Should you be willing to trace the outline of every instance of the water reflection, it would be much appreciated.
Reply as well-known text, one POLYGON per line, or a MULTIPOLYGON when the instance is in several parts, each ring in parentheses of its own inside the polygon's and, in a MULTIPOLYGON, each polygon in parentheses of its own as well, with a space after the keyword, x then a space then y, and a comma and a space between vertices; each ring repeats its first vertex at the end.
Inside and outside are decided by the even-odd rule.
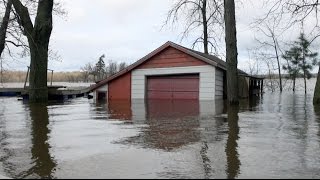
POLYGON ((199 125, 199 120, 197 117, 199 114, 199 101, 148 101, 147 108, 147 123, 149 126, 148 130, 145 131, 145 142, 157 148, 167 150, 172 150, 178 148, 187 144, 192 143, 199 141, 200 137, 200 133, 198 129, 199 125))
POLYGON ((240 163, 239 155, 237 150, 238 146, 237 142, 239 138, 239 127, 238 123, 239 119, 238 112, 239 114, 239 106, 228 106, 228 124, 229 130, 227 142, 226 146, 227 162, 227 166, 226 171, 228 179, 235 179, 239 175, 241 162, 240 163))
MULTIPOLYGON (((259 97, 261 96, 253 96, 247 99, 240 99, 239 109, 239 113, 241 110, 241 112, 248 111, 255 111, 259 110, 259 106, 263 100, 263 96, 259 97)), ((225 106, 227 106, 226 104, 225 106)))
MULTIPOLYGON (((197 142, 200 138, 199 125, 199 101, 174 101, 154 100, 152 101, 147 101, 145 107, 145 112, 140 109, 139 112, 132 112, 136 115, 133 118, 131 112, 127 106, 123 106, 122 102, 115 102, 109 103, 109 111, 115 113, 110 116, 113 117, 119 114, 114 112, 128 112, 125 114, 121 114, 122 117, 131 118, 135 122, 145 122, 148 126, 142 129, 142 133, 137 136, 131 137, 125 140, 126 143, 131 143, 139 145, 146 147, 165 150, 170 151, 191 143, 197 142), (119 107, 127 109, 127 111, 123 111, 115 109, 119 107), (145 117, 145 120, 141 119, 136 119, 138 118, 145 117), (140 111, 141 115, 138 115, 140 111)), ((142 105, 133 104, 133 106, 137 106, 141 107, 142 105)))
POLYGON ((31 149, 33 166, 29 170, 24 173, 26 177, 34 174, 42 178, 53 178, 52 174, 55 170, 56 164, 50 154, 50 146, 48 142, 48 136, 50 133, 49 127, 48 129, 49 121, 48 110, 46 104, 29 104, 28 106, 30 111, 31 123, 31 131, 32 145, 31 149))
POLYGON ((50 154, 50 147, 48 143, 48 138, 50 131, 48 127, 49 123, 49 117, 47 107, 46 105, 35 105, 23 104, 20 102, 8 99, 1 99, 2 104, 6 106, 0 106, 0 162, 2 166, 0 168, 1 174, 3 173, 9 177, 18 178, 53 178, 52 174, 56 166, 56 164, 50 154))
POLYGON ((110 100, 111 101, 107 102, 108 106, 108 114, 110 115, 110 119, 123 120, 131 120, 132 118, 131 101, 127 101, 123 100, 118 101, 110 100))
MULTIPOLYGON (((318 126, 318 133, 317 134, 319 138, 320 136, 320 105, 315 105, 314 107, 314 111, 316 116, 315 120, 318 126)), ((319 142, 320 144, 320 141, 319 142)))
MULTIPOLYGON (((219 171, 225 163, 224 157, 227 156, 220 144, 223 144, 228 131, 226 125, 227 120, 218 116, 226 111, 225 101, 206 101, 202 102, 190 100, 177 100, 173 101, 159 100, 150 100, 148 101, 133 101, 131 104, 132 107, 127 116, 132 115, 133 124, 134 123, 149 125, 143 127, 138 135, 129 137, 116 142, 117 143, 128 145, 128 144, 148 148, 165 151, 166 152, 175 152, 184 147, 189 146, 190 150, 196 147, 200 150, 195 152, 200 159, 203 172, 203 178, 223 177, 219 171)), ((174 168, 168 168, 167 171, 159 174, 162 177, 183 177, 175 174, 174 168)), ((122 102, 112 102, 112 106, 109 105, 109 112, 118 112, 121 110, 113 109, 123 106, 122 102)), ((192 163, 196 163, 199 161, 194 159, 192 163)), ((235 148, 237 147, 231 146, 227 148, 235 148)), ((109 115, 112 117, 115 115, 109 115)))
POLYGON ((212 178, 211 177, 214 172, 212 165, 211 165, 212 163, 208 155, 209 145, 208 147, 208 142, 204 141, 202 144, 201 151, 200 149, 200 154, 202 159, 204 172, 205 176, 205 180, 206 179, 212 178))
POLYGON ((2 107, 0 110, 1 117, 0 122, 0 151, 1 149, 0 156, 0 162, 4 165, 2 166, 9 167, 4 170, 6 174, 10 175, 14 175, 15 174, 14 172, 16 168, 15 164, 10 162, 10 159, 13 155, 14 157, 14 152, 8 147, 9 143, 8 140, 10 135, 8 134, 7 129, 6 118, 4 117, 3 116, 6 111, 6 107, 2 107))
POLYGON ((190 178, 194 179, 205 178, 257 178, 261 177, 277 179, 282 178, 320 178, 320 158, 319 154, 320 144, 320 107, 312 106, 312 96, 296 94, 264 94, 263 99, 256 98, 242 101, 239 108, 226 107, 224 102, 170 101, 138 101, 126 102, 122 101, 100 102, 95 103, 87 99, 75 99, 66 104, 59 104, 44 106, 31 106, 22 104, 14 99, 4 100, 0 105, 0 174, 18 178, 122 178, 190 178))

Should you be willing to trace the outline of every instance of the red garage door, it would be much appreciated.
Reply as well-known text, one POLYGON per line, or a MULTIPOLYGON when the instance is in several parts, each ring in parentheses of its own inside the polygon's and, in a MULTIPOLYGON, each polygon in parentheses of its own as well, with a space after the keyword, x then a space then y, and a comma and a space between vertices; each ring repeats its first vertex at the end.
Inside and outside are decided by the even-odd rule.
POLYGON ((147 95, 148 99, 199 99, 199 75, 177 75, 173 76, 162 76, 148 77, 147 80, 147 95))

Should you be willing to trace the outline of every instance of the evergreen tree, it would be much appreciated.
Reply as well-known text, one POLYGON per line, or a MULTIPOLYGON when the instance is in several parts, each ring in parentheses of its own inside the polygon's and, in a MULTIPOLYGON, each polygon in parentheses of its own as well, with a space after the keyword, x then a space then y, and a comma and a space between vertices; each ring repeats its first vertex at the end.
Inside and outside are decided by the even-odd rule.
POLYGON ((299 64, 300 58, 300 49, 297 47, 293 47, 289 50, 284 53, 283 58, 287 60, 287 66, 283 66, 283 69, 288 71, 289 74, 291 79, 293 80, 293 91, 295 91, 296 79, 299 76, 300 72, 299 64))
POLYGON ((309 50, 309 48, 311 44, 305 37, 303 33, 301 33, 299 39, 298 43, 297 41, 296 43, 300 46, 301 50, 302 57, 301 58, 302 61, 301 62, 299 65, 303 73, 305 89, 305 93, 306 95, 307 91, 306 79, 310 79, 311 77, 311 72, 310 72, 313 68, 318 62, 318 58, 317 60, 318 53, 314 53, 309 50))
POLYGON ((105 63, 103 59, 105 58, 105 55, 101 55, 103 56, 100 56, 99 60, 96 64, 95 70, 97 78, 98 78, 98 81, 102 80, 104 78, 105 74, 105 63))
POLYGON ((302 32, 297 40, 299 41, 295 41, 293 47, 283 55, 283 58, 287 60, 288 64, 288 65, 283 67, 284 70, 287 70, 293 80, 294 84, 293 87, 293 91, 295 91, 295 85, 296 79, 300 74, 303 76, 304 80, 305 94, 307 93, 307 89, 306 80, 311 78, 311 71, 315 65, 317 65, 318 60, 317 57, 318 53, 315 53, 311 52, 309 48, 311 44, 305 37, 305 36, 302 32))

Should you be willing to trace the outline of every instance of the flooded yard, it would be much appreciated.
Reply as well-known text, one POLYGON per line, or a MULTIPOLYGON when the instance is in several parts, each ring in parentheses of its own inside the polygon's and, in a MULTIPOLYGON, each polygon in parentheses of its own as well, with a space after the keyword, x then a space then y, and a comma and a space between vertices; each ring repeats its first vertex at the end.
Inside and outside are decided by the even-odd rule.
POLYGON ((320 178, 320 107, 314 107, 312 103, 312 90, 308 95, 298 92, 294 94, 290 92, 281 93, 267 93, 261 98, 256 98, 241 101, 240 109, 227 108, 224 101, 209 102, 187 101, 127 101, 97 102, 83 98, 74 99, 66 102, 52 102, 46 105, 30 105, 17 100, 17 98, 0 98, 0 174, 14 178, 320 178))

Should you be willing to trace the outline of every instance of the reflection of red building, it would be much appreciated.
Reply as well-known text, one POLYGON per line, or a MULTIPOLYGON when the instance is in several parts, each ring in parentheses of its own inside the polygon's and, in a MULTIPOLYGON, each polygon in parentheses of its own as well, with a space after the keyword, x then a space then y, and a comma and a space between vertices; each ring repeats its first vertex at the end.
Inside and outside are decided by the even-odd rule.
POLYGON ((169 150, 181 147, 190 143, 196 142, 200 140, 200 131, 197 129, 200 127, 199 116, 200 112, 199 101, 195 100, 182 100, 180 101, 176 100, 172 101, 168 100, 150 100, 146 102, 142 101, 136 102, 121 101, 109 101, 109 112, 112 119, 119 119, 132 120, 133 123, 138 123, 141 121, 148 126, 143 127, 140 134, 137 136, 131 137, 125 140, 131 143, 136 143, 143 146, 159 149, 169 150))
POLYGON ((132 120, 132 116, 131 103, 130 101, 120 100, 113 100, 108 101, 108 112, 110 116, 109 118, 111 119, 124 120, 132 120))
POLYGON ((178 148, 187 144, 199 141, 200 139, 200 133, 198 129, 196 129, 200 126, 199 119, 199 101, 195 100, 181 100, 169 101, 149 100, 147 103, 147 122, 150 127, 145 133, 145 140, 150 142, 152 146, 162 149, 170 150, 176 148, 178 148))
POLYGON ((159 149, 170 150, 182 147, 188 144, 200 141, 201 128, 201 123, 205 123, 206 127, 210 126, 212 129, 219 125, 219 121, 213 120, 215 119, 202 121, 201 118, 211 116, 215 114, 215 112, 222 113, 223 107, 223 102, 219 103, 212 101, 184 100, 159 100, 137 101, 118 101, 114 100, 108 102, 108 111, 111 119, 124 120, 130 120, 135 124, 141 124, 148 125, 141 128, 141 133, 137 136, 131 137, 126 140, 131 143, 136 143, 142 146, 159 149))

